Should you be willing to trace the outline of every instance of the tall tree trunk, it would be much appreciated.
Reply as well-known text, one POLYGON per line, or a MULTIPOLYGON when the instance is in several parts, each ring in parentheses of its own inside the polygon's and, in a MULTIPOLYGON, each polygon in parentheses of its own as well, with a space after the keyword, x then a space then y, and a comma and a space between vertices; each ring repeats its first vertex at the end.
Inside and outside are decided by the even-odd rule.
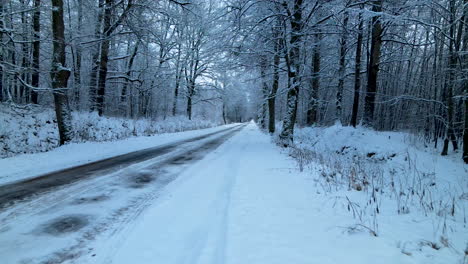
MULTIPOLYGON (((29 30, 27 26, 28 25, 28 21, 26 12, 21 12, 22 34, 22 38, 23 44, 22 42, 21 63, 21 67, 23 71, 20 78, 23 80, 19 85, 19 102, 29 103, 29 87, 25 84, 29 83, 27 71, 25 70, 29 68, 29 46, 28 42, 29 42, 27 33, 29 30)), ((22 8, 27 8, 25 1, 21 0, 22 8)))
POLYGON ((342 115, 342 100, 344 85, 344 81, 346 72, 346 57, 348 32, 347 31, 348 19, 349 21, 348 11, 344 12, 343 25, 343 31, 342 36, 340 41, 339 68, 339 77, 336 98, 336 121, 341 123, 342 115))
MULTIPOLYGON (((359 13, 358 19, 359 23, 358 26, 358 30, 355 59, 355 65, 354 88, 354 95, 353 102, 352 115, 350 124, 354 127, 357 125, 360 96, 361 78, 361 57, 362 53, 363 33, 363 24, 362 15, 363 14, 359 13)), ((361 11, 363 7, 361 4, 361 11)))
POLYGON ((446 96, 447 113, 446 118, 446 131, 443 148, 441 155, 444 156, 448 154, 448 146, 450 141, 452 141, 453 149, 457 151, 458 147, 453 126, 453 114, 454 110, 453 97, 453 93, 455 82, 455 73, 457 61, 457 50, 455 46, 455 34, 456 26, 455 21, 456 11, 455 4, 455 0, 450 0, 449 4, 450 6, 450 16, 449 20, 450 28, 449 33, 450 37, 449 42, 449 62, 447 74, 447 79, 444 85, 445 86, 446 96))
POLYGON ((80 42, 82 31, 82 20, 83 16, 82 11, 83 7, 82 4, 82 0, 77 0, 77 13, 78 19, 77 24, 77 29, 78 43, 75 47, 75 54, 74 77, 75 87, 74 92, 75 101, 77 104, 77 108, 79 111, 80 107, 80 99, 81 79, 81 75, 82 53, 82 48, 80 42))
MULTIPOLYGON (((32 70, 31 83, 32 87, 39 87, 40 69, 39 63, 40 57, 40 10, 41 0, 34 0, 34 8, 35 8, 33 16, 33 38, 32 49, 33 47, 32 54, 33 58, 32 59, 32 70)), ((33 88, 31 91, 31 102, 34 104, 38 104, 38 93, 33 88)))
MULTIPOLYGON (((363 123, 366 126, 372 127, 374 119, 375 102, 377 90, 377 82, 380 60, 381 49, 382 39, 382 33, 381 16, 377 15, 372 18, 372 25, 371 48, 368 69, 367 92, 366 91, 365 101, 363 123)), ((373 0, 372 3, 373 4, 372 11, 378 13, 382 12, 382 0, 373 0)))
POLYGON ((66 68, 65 37, 64 31, 65 29, 63 15, 63 0, 52 0, 52 23, 53 45, 51 77, 55 105, 55 109, 61 145, 70 141, 73 137, 73 133, 71 119, 71 114, 68 102, 67 93, 66 95, 67 82, 71 72, 66 68))
POLYGON ((96 109, 101 117, 104 112, 105 91, 107 75, 108 71, 108 59, 110 43, 110 38, 113 32, 127 16, 133 5, 132 0, 128 0, 127 5, 123 12, 115 22, 115 23, 111 25, 112 17, 112 10, 114 7, 114 0, 105 0, 105 7, 103 21, 103 31, 102 35, 103 39, 100 48, 99 71, 97 86, 96 109))
POLYGON ((125 81, 122 88, 121 98, 120 102, 123 103, 126 101, 126 97, 128 96, 129 92, 127 91, 129 83, 131 83, 132 69, 135 58, 138 52, 139 42, 140 41, 136 42, 130 58, 127 65, 127 69, 126 74, 127 80, 125 80, 125 81))
POLYGON ((320 51, 320 44, 321 38, 320 33, 315 34, 315 38, 316 42, 312 52, 312 72, 311 85, 310 83, 311 90, 308 107, 306 117, 307 117, 306 124, 309 126, 311 126, 317 122, 318 106, 318 97, 320 85, 321 58, 320 51))
POLYGON ((194 96, 195 90, 195 82, 192 80, 190 80, 188 84, 188 88, 187 105, 187 115, 190 121, 192 118, 192 97, 194 96))
MULTIPOLYGON (((302 38, 302 10, 303 0, 294 0, 292 16, 290 19, 291 29, 290 48, 288 56, 287 54, 288 74, 288 89, 286 103, 286 112, 284 116, 282 130, 279 136, 282 145, 286 147, 293 143, 294 128, 296 120, 299 90, 301 85, 300 70, 301 70, 300 51, 300 45, 302 38)), ((287 2, 283 2, 283 7, 288 9, 287 2)))
MULTIPOLYGON (((185 73, 187 86, 187 115, 190 121, 192 118, 192 111, 193 97, 195 94, 196 84, 196 80, 198 76, 199 64, 200 63, 198 54, 199 50, 195 51, 195 58, 190 59, 188 73, 187 72, 185 73)), ((185 70, 187 70, 186 67, 185 70)))
POLYGON ((180 43, 178 46, 176 63, 175 72, 175 81, 174 98, 172 111, 172 115, 175 116, 177 113, 177 109, 178 97, 179 93, 180 83, 182 76, 183 71, 181 65, 181 60, 182 48, 180 43))
POLYGON ((269 88, 268 87, 266 76, 267 65, 267 61, 266 56, 261 56, 260 61, 260 76, 262 88, 261 91, 262 95, 261 102, 261 107, 259 115, 259 120, 260 128, 262 129, 266 129, 267 106, 268 92, 269 88))
POLYGON ((98 14, 96 23, 95 28, 94 36, 97 42, 94 48, 95 48, 92 58, 91 69, 89 81, 90 81, 89 86, 89 99, 91 107, 89 108, 93 111, 97 109, 97 79, 100 63, 101 40, 102 36, 102 22, 104 14, 104 0, 99 0, 98 7, 98 14))
MULTIPOLYGON (((0 101, 1 103, 4 99, 4 81, 3 67, 0 67, 0 101)), ((4 5, 4 1, 2 1, 0 0, 0 17, 3 17, 4 5)), ((3 47, 0 51, 0 63, 3 63, 4 55, 4 51, 3 47)), ((3 32, 4 31, 0 30, 0 43, 3 43, 3 32)), ((4 20, 2 19, 0 19, 0 28, 3 28, 4 26, 4 20)))
POLYGON ((222 112, 223 124, 227 124, 226 115, 225 107, 226 108, 224 101, 222 107, 222 112))
POLYGON ((110 38, 109 40, 110 34, 107 32, 111 29, 111 24, 112 8, 115 0, 106 0, 105 10, 104 11, 103 26, 104 38, 102 41, 101 45, 99 69, 98 82, 97 88, 96 107, 99 115, 102 116, 104 111, 105 90, 107 74, 108 70, 108 58, 110 43, 110 38))
MULTIPOLYGON (((433 134, 434 148, 437 149, 438 145, 439 138, 441 137, 441 129, 443 125, 441 121, 438 117, 445 113, 440 113, 445 111, 439 103, 437 103, 440 99, 439 90, 443 90, 440 85, 442 77, 441 69, 444 61, 444 54, 445 38, 445 34, 441 33, 438 29, 434 29, 433 33, 435 46, 433 69, 433 84, 434 88, 433 93, 433 101, 434 99, 433 108, 433 116, 434 129, 433 134)), ((432 21, 434 23, 440 23, 440 19, 432 21)), ((435 11, 430 11, 434 18, 435 16, 435 11)))
POLYGON ((274 52, 275 52, 273 60, 273 79, 272 86, 268 99, 268 107, 269 119, 269 123, 268 127, 269 133, 274 133, 275 131, 275 106, 276 96, 279 86, 279 70, 280 58, 281 42, 279 34, 274 34, 275 38, 275 47, 274 52))
POLYGON ((468 75, 468 54, 465 53, 468 51, 468 0, 464 0, 464 35, 463 46, 462 51, 464 52, 462 62, 463 67, 462 69, 462 73, 465 80, 464 83, 464 120, 463 141, 463 158, 464 162, 468 164, 468 83, 467 79, 468 75))

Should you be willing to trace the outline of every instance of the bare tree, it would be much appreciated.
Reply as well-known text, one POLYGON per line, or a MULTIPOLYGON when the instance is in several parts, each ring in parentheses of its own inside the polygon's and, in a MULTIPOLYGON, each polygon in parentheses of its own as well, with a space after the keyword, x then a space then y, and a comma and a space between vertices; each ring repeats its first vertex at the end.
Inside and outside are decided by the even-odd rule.
POLYGON ((336 98, 336 120, 341 123, 342 113, 342 100, 343 96, 344 82, 346 74, 346 64, 347 42, 348 34, 347 30, 349 18, 347 10, 346 12, 345 10, 343 20, 343 30, 339 45, 340 46, 339 63, 339 77, 336 98))
POLYGON ((444 85, 445 97, 447 107, 446 122, 446 133, 444 141, 443 149, 441 155, 447 155, 448 151, 449 141, 452 141, 452 145, 454 150, 458 150, 458 146, 453 127, 454 112, 453 93, 454 88, 455 84, 455 72, 457 64, 457 53, 459 49, 459 43, 456 42, 456 24, 455 20, 456 12, 456 7, 455 0, 449 0, 449 8, 450 14, 449 23, 450 27, 449 32, 449 59, 447 73, 447 77, 444 85))
POLYGON ((382 39, 382 35, 383 31, 380 17, 379 13, 382 12, 382 0, 372 0, 372 11, 377 14, 372 19, 372 33, 371 40, 370 59, 368 67, 368 71, 367 90, 365 98, 363 124, 367 126, 372 126, 374 120, 375 102, 377 90, 377 80, 379 69, 381 51, 382 39))
POLYGON ((293 141, 294 128, 296 120, 298 101, 299 92, 301 84, 300 72, 302 67, 300 62, 301 54, 301 50, 300 45, 302 38, 303 20, 302 16, 303 0, 294 0, 292 10, 289 7, 286 1, 281 4, 288 15, 291 28, 291 34, 289 42, 289 51, 286 57, 286 62, 288 70, 288 89, 286 103, 287 107, 285 116, 284 117, 282 130, 279 137, 283 146, 289 146, 293 141))
MULTIPOLYGON (((40 69, 39 61, 40 59, 40 42, 41 44, 40 37, 40 12, 41 0, 34 0, 34 6, 35 10, 33 16, 33 40, 32 49, 33 47, 32 54, 32 68, 31 85, 34 87, 39 87, 40 69)), ((34 105, 38 103, 38 93, 33 88, 31 91, 31 101, 34 105)))
MULTIPOLYGON (((465 163, 468 163, 468 80, 468 54, 466 53, 463 56, 462 64, 463 66, 463 73, 462 77, 464 78, 464 83, 463 81, 464 87, 464 119, 463 142, 463 155, 462 157, 465 163)), ((462 50, 466 52, 468 50, 468 0, 464 0, 464 10, 463 8, 464 16, 464 35, 463 46, 462 50)))
MULTIPOLYGON (((74 94, 77 107, 78 111, 80 108, 80 91, 82 83, 81 80, 82 57, 82 48, 80 44, 76 45, 75 44, 74 55, 74 72, 73 70, 74 76, 75 94, 74 94)), ((83 22, 83 4, 82 0, 76 0, 77 2, 77 35, 81 36, 82 32, 83 22)), ((81 40, 81 39, 82 38, 78 37, 78 42, 81 40)))
MULTIPOLYGON (((358 118, 359 101, 361 84, 361 55, 362 51, 363 33, 363 22, 361 13, 359 13, 358 18, 358 28, 355 59, 354 82, 354 92, 353 96, 352 115, 350 123, 353 127, 356 127, 358 118)), ((362 4, 361 7, 362 10, 362 4)))
MULTIPOLYGON (((0 45, 3 45, 1 46, 0 55, 0 63, 3 63, 4 59, 4 55, 3 40, 4 23, 3 19, 0 19, 0 45)), ((4 74, 3 65, 0 65, 0 101, 1 103, 4 99, 3 93, 4 95, 4 74)), ((0 17, 3 17, 4 13, 4 1, 0 1, 0 17)))
POLYGON ((63 4, 63 0, 52 0, 52 24, 53 44, 51 76, 56 115, 61 145, 66 143, 73 139, 73 131, 71 121, 71 115, 66 92, 68 79, 70 75, 70 70, 66 68, 65 35, 63 4))
POLYGON ((318 114, 319 97, 320 82, 321 60, 320 50, 321 40, 321 32, 314 34, 314 40, 315 40, 312 53, 311 67, 312 71, 310 85, 310 91, 309 102, 307 112, 307 119, 306 124, 310 126, 316 123, 318 118, 317 116, 318 114))
POLYGON ((280 35, 281 25, 278 21, 273 30, 274 49, 273 64, 273 81, 271 86, 271 90, 268 98, 268 102, 269 124, 268 128, 270 133, 275 133, 275 123, 276 115, 275 113, 276 109, 275 104, 278 90, 279 86, 279 76, 280 58, 282 51, 281 42, 282 44, 282 39, 280 35))

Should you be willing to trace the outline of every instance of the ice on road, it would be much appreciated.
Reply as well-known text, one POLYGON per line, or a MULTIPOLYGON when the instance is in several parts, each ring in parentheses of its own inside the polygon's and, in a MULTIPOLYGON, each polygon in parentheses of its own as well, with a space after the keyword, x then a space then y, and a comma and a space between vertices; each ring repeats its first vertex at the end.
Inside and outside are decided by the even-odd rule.
POLYGON ((351 236, 339 226, 349 224, 349 216, 335 216, 333 210, 325 210, 333 205, 325 205, 319 194, 314 193, 313 180, 295 170, 296 165, 271 142, 271 137, 260 132, 253 122, 240 132, 202 160, 184 171, 166 190, 153 205, 126 229, 110 241, 98 242, 94 246, 96 255, 87 258, 88 263, 162 263, 166 264, 179 263, 250 263, 296 263, 415 263, 412 258, 401 253, 394 244, 382 239, 372 237, 365 233, 351 236))

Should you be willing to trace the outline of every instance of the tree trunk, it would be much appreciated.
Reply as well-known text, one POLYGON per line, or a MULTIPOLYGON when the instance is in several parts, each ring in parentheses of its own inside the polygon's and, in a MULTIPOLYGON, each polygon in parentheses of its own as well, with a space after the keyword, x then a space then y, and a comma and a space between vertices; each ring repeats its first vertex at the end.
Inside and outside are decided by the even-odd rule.
POLYGON ((343 31, 342 36, 340 41, 339 68, 339 77, 336 98, 336 121, 341 123, 342 115, 342 100, 344 85, 345 74, 346 68, 346 60, 347 40, 348 36, 347 27, 349 18, 348 16, 348 12, 344 12, 343 25, 343 31))
POLYGON ((190 121, 192 118, 192 98, 194 94, 195 90, 195 85, 194 81, 190 80, 188 86, 187 111, 187 115, 190 121))
POLYGON ((98 81, 97 89, 96 106, 99 116, 102 116, 104 111, 105 90, 107 74, 108 70, 108 58, 110 43, 109 35, 111 35, 107 32, 111 29, 111 24, 112 8, 115 0, 106 0, 105 10, 104 11, 103 26, 104 38, 101 44, 98 81))
MULTIPOLYGON (((23 31, 22 41, 23 41, 22 45, 21 64, 21 68, 23 69, 23 73, 21 75, 22 82, 20 82, 19 86, 19 98, 18 102, 29 103, 29 96, 30 94, 28 86, 25 84, 29 83, 27 71, 25 70, 29 68, 29 47, 28 42, 29 42, 27 34, 29 30, 27 26, 28 24, 28 20, 24 11, 21 14, 22 31, 23 31)), ((25 1, 21 0, 20 2, 23 8, 26 8, 25 1)))
POLYGON ((65 42, 63 11, 63 0, 52 0, 52 23, 53 45, 51 77, 55 105, 55 109, 60 139, 60 146, 70 141, 73 137, 73 133, 71 119, 71 114, 66 93, 68 79, 70 75, 70 71, 65 67, 66 63, 65 42))
MULTIPOLYGON (((1 103, 4 99, 4 95, 3 97, 4 91, 4 84, 3 67, 0 67, 0 101, 1 103)), ((3 17, 4 14, 3 13, 4 3, 5 2, 0 0, 0 17, 3 17)), ((2 48, 0 51, 0 63, 3 63, 4 55, 4 51, 2 48)), ((3 43, 3 32, 4 31, 0 30, 0 42, 3 43)), ((0 19, 0 28, 2 28, 4 27, 4 23, 3 19, 0 19)))
POLYGON ((279 74, 280 54, 281 44, 280 42, 279 35, 275 34, 276 39, 275 40, 275 48, 274 50, 275 52, 273 60, 273 81, 271 91, 268 98, 268 105, 269 121, 268 130, 269 128, 269 133, 273 134, 275 131, 275 108, 276 94, 279 87, 279 74))
MULTIPOLYGON (((77 104, 77 109, 80 109, 80 98, 81 80, 82 48, 80 43, 79 42, 75 47, 75 54, 76 60, 75 58, 74 75, 75 87, 74 91, 75 101, 77 104)), ((78 19, 77 32, 77 36, 79 36, 81 36, 82 32, 82 20, 83 16, 82 11, 83 7, 82 6, 82 0, 77 0, 78 4, 77 11, 78 19)), ((78 37, 78 43, 81 39, 78 37)))
MULTIPOLYGON (((363 25, 362 14, 360 13, 358 17, 359 24, 358 27, 358 32, 356 48, 355 61, 355 65, 354 88, 354 93, 352 113, 351 122, 350 122, 353 127, 356 127, 357 124, 360 95, 361 79, 361 57, 362 53, 363 31, 363 25)), ((361 11, 363 7, 361 4, 361 11)))
MULTIPOLYGON (((17 75, 6 74, 7 80, 7 90, 8 100, 13 102, 14 101, 18 102, 18 95, 19 93, 17 87, 17 75)), ((9 48, 7 48, 7 52, 6 61, 10 60, 11 66, 7 68, 8 70, 17 68, 16 50, 15 41, 9 41, 9 48)), ((4 22, 10 22, 3 26, 9 28, 10 32, 15 32, 15 25, 13 17, 15 16, 12 12, 4 14, 4 22)), ((8 1, 9 3, 8 9, 13 11, 13 1, 8 1)), ((7 36, 12 36, 7 33, 7 36)), ((4 1, 5 5, 7 1, 4 1)))
MULTIPOLYGON (((32 59, 32 70, 31 83, 32 87, 39 87, 40 69, 39 63, 40 57, 40 10, 41 0, 34 0, 34 8, 35 8, 33 16, 33 38, 32 49, 33 47, 32 54, 33 58, 32 59)), ((33 88, 31 91, 31 103, 38 104, 38 93, 33 88)))
MULTIPOLYGON (((463 140, 463 156, 462 156, 465 163, 468 163, 468 82, 465 81, 464 86, 464 121, 463 140)), ((465 72, 467 68, 465 65, 465 72)))
POLYGON ((127 6, 123 12, 119 17, 115 23, 111 25, 112 17, 112 10, 114 7, 114 0, 105 0, 105 7, 103 21, 103 28, 102 35, 103 39, 100 48, 99 71, 97 86, 96 107, 99 116, 103 116, 105 105, 104 106, 105 96, 105 92, 106 82, 108 70, 108 59, 110 43, 110 38, 113 32, 127 16, 133 5, 132 0, 128 0, 127 6))
MULTIPOLYGON (((291 29, 290 48, 287 60, 288 68, 288 89, 286 103, 286 112, 283 121, 283 127, 279 136, 282 146, 287 147, 293 143, 294 127, 296 120, 298 100, 298 96, 301 84, 300 72, 301 68, 300 53, 300 43, 302 39, 302 8, 303 0, 294 0, 294 4, 292 17, 290 19, 291 29)), ((284 8, 288 8, 287 3, 283 2, 284 8)))
POLYGON ((104 11, 104 0, 99 0, 98 7, 98 15, 95 27, 95 38, 97 42, 95 48, 92 58, 92 62, 90 75, 89 92, 89 98, 91 106, 90 109, 92 111, 96 110, 97 102, 97 78, 99 70, 101 45, 102 45, 101 40, 103 34, 101 29, 102 27, 102 23, 104 11))
POLYGON ((173 105, 172 114, 174 117, 177 113, 177 107, 179 91, 181 76, 182 78, 182 68, 180 64, 181 64, 181 55, 182 51, 181 44, 179 44, 178 47, 177 53, 177 57, 175 71, 176 75, 175 76, 175 81, 174 98, 173 105))
POLYGON ((135 46, 132 53, 127 65, 127 69, 126 74, 127 79, 123 85, 120 102, 123 103, 124 103, 127 96, 129 94, 127 90, 128 88, 129 83, 131 83, 130 79, 131 79, 132 68, 133 66, 134 60, 138 52, 139 40, 136 44, 135 42, 135 46))
POLYGON ((268 86, 266 76, 267 64, 267 60, 265 56, 261 56, 260 61, 260 76, 262 88, 261 91, 262 95, 261 102, 261 107, 259 117, 259 124, 261 129, 266 129, 267 106, 268 94, 268 86))
MULTIPOLYGON (((370 59, 368 67, 368 73, 367 90, 365 98, 364 115, 363 120, 363 124, 372 128, 374 119, 375 102, 377 90, 377 81, 379 68, 380 58, 382 39, 382 31, 381 19, 380 15, 372 17, 372 29, 371 44, 370 59)), ((373 0, 372 3, 373 4, 372 11, 378 13, 382 12, 382 0, 373 0)))
POLYGON ((321 39, 320 33, 315 35, 316 42, 313 49, 312 62, 312 69, 311 88, 311 92, 307 112, 307 116, 306 125, 311 126, 317 122, 318 106, 318 96, 320 85, 321 58, 320 53, 320 43, 321 39))
POLYGON ((446 132, 445 136, 443 149, 441 155, 444 156, 448 154, 448 149, 449 141, 452 141, 453 150, 457 150, 458 146, 453 126, 453 113, 454 109, 453 98, 453 93, 455 82, 454 76, 457 62, 457 51, 455 45, 455 31, 456 27, 455 20, 456 13, 455 4, 455 0, 450 0, 450 12, 451 12, 449 21, 450 27, 449 33, 450 37, 449 42, 449 62, 447 75, 447 79, 445 83, 446 99, 447 108, 446 123, 446 132))
POLYGON ((464 52, 462 63, 463 66, 462 71, 462 75, 465 79, 464 84, 464 120, 463 141, 463 158, 464 162, 468 164, 468 81, 466 81, 468 74, 468 54, 465 53, 468 51, 468 0, 464 0, 464 21, 465 31, 462 51, 464 52))
POLYGON ((222 108, 222 112, 223 124, 227 125, 225 124, 227 124, 226 115, 226 108, 225 103, 223 100, 222 108))

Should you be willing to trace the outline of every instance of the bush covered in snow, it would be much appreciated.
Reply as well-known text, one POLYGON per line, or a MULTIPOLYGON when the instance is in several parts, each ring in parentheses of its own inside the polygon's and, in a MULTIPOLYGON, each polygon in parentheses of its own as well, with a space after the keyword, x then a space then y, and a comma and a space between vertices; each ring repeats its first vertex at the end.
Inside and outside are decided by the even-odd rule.
MULTIPOLYGON (((23 106, 16 106, 0 104, 0 158, 12 156, 23 153, 31 153, 48 151, 58 146, 58 133, 54 109, 31 105, 23 106)), ((108 141, 122 139, 134 136, 148 136, 156 134, 177 132, 212 127, 218 125, 213 122, 204 120, 188 120, 188 118, 182 116, 172 117, 162 121, 154 121, 147 119, 140 119, 136 120, 112 117, 99 117, 97 113, 73 112, 73 128, 75 132, 74 142, 95 141, 108 141)))

